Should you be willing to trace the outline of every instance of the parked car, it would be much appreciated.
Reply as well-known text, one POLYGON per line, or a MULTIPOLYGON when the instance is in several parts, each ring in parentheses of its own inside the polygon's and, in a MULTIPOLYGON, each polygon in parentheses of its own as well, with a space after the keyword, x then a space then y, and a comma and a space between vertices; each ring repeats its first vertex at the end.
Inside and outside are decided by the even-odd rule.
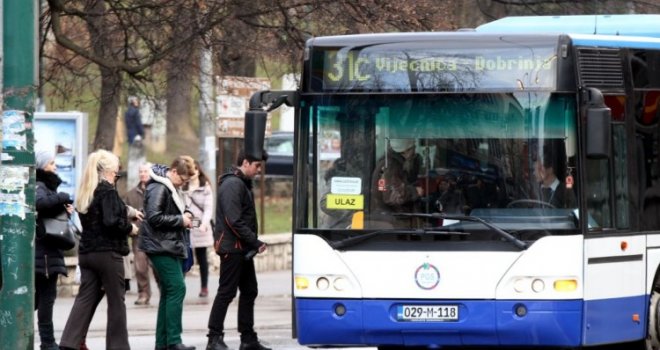
POLYGON ((273 132, 272 135, 265 140, 265 148, 268 153, 269 157, 266 162, 265 173, 266 178, 287 177, 293 177, 293 162, 294 138, 293 132, 283 131, 279 131, 277 132, 273 132))
MULTIPOLYGON (((270 137, 265 139, 265 148, 269 155, 269 159, 266 161, 265 178, 289 177, 293 177, 293 157, 295 146, 294 137, 294 133, 289 131, 279 131, 273 132, 270 137)), ((340 143, 339 132, 328 134, 332 137, 326 137, 320 141, 319 153, 320 161, 330 163, 340 156, 340 143)), ((310 144, 312 144, 311 137, 310 144)))

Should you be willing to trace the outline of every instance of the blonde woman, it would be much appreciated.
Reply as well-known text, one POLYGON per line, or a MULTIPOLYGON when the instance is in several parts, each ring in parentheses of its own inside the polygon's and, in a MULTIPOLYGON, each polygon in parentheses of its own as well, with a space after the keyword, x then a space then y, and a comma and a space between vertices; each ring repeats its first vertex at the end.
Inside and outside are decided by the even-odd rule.
POLYGON ((118 177, 119 163, 117 156, 105 150, 97 150, 89 155, 77 193, 76 204, 83 230, 80 242, 78 255, 81 272, 81 285, 63 332, 60 343, 60 349, 78 349, 85 336, 99 300, 107 296, 107 311, 106 349, 130 349, 127 329, 125 299, 124 270, 123 257, 129 253, 128 238, 133 229, 128 213, 128 208, 121 199, 115 187, 115 182, 118 177))

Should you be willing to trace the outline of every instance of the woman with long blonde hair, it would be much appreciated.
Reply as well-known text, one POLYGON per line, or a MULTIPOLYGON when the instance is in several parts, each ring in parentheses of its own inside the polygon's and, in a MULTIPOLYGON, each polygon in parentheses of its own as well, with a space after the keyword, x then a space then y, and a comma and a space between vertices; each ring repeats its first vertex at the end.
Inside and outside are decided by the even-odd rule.
POLYGON ((106 339, 106 349, 130 349, 127 332, 123 257, 129 253, 128 238, 133 229, 127 207, 121 199, 115 187, 115 182, 118 177, 119 161, 117 156, 107 150, 97 150, 89 155, 76 196, 76 204, 83 229, 79 246, 79 264, 81 271, 81 285, 63 332, 60 343, 60 349, 78 349, 85 336, 98 302, 105 294, 108 305, 106 339))

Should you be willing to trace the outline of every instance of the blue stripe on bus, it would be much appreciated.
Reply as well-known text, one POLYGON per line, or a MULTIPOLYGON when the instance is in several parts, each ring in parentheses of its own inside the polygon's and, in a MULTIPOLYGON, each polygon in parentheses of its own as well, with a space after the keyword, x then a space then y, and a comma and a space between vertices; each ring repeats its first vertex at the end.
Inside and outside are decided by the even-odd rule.
MULTIPOLYGON (((615 313, 630 315, 628 323, 613 317, 612 313, 588 315, 587 320, 599 317, 599 321, 591 320, 593 330, 587 329, 583 340, 583 300, 550 301, 466 300, 446 300, 443 304, 459 305, 459 320, 455 322, 397 322, 397 306, 404 304, 432 305, 432 300, 352 300, 296 299, 298 340, 301 345, 364 345, 368 346, 383 345, 449 345, 570 346, 579 346, 586 340, 593 344, 616 341, 642 339, 645 327, 645 313, 640 313, 640 323, 630 322, 632 316, 624 311, 624 305, 630 305, 630 297, 613 300, 589 301, 586 306, 590 310, 608 309, 621 311, 615 313), (519 305, 524 305, 528 313, 523 317, 515 316, 515 308, 519 305), (347 311, 343 316, 336 315, 334 309, 341 304, 347 311)), ((635 299, 636 304, 647 300, 643 295, 635 299)))
POLYGON ((644 338, 647 324, 647 311, 649 300, 648 296, 636 296, 623 298, 595 300, 585 301, 585 330, 584 345, 590 345, 607 344, 617 342, 634 341, 644 338), (635 321, 633 315, 639 316, 639 321, 635 321))

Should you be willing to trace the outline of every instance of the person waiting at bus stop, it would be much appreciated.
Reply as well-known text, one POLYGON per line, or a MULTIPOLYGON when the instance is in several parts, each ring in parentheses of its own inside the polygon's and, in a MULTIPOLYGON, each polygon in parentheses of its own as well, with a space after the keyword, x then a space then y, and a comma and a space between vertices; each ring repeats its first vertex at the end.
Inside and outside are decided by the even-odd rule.
POLYGON ((254 305, 258 290, 255 267, 252 257, 258 253, 263 253, 266 249, 266 244, 258 239, 258 225, 252 189, 252 180, 261 172, 262 162, 267 160, 268 154, 264 150, 262 159, 254 159, 241 151, 238 156, 236 166, 229 172, 222 175, 217 186, 216 224, 214 232, 215 248, 221 259, 219 286, 210 314, 208 324, 209 328, 207 350, 229 350, 224 340, 224 323, 229 305, 240 289, 238 312, 238 329, 241 341, 239 350, 271 350, 259 342, 257 334, 254 330, 254 305))
POLYGON ((393 219, 387 214, 394 213, 411 213, 416 211, 417 204, 423 194, 423 190, 416 182, 422 163, 421 156, 416 154, 415 139, 391 139, 387 151, 378 161, 372 175, 371 194, 371 205, 372 219, 378 221, 380 216, 385 218, 396 227, 411 227, 415 221, 408 218, 393 219))
POLYGON ((182 343, 182 320, 183 302, 186 292, 186 287, 182 266, 183 261, 188 258, 187 239, 187 230, 191 228, 193 215, 186 207, 180 192, 181 186, 190 180, 191 176, 195 174, 194 160, 189 156, 182 155, 175 158, 170 167, 159 164, 153 165, 149 173, 151 178, 146 186, 144 206, 145 216, 140 233, 142 238, 139 243, 139 248, 147 254, 157 277, 160 295, 156 327, 156 350, 194 350, 195 346, 187 346, 182 343))
POLYGON ((64 211, 69 215, 73 213, 74 209, 69 193, 56 191, 63 180, 57 175, 57 167, 55 163, 55 154, 47 151, 38 151, 35 156, 36 163, 35 206, 37 211, 36 226, 36 234, 34 243, 35 255, 35 302, 34 306, 37 311, 37 319, 38 331, 41 343, 40 350, 55 350, 59 349, 54 337, 53 314, 53 309, 57 294, 57 283, 60 275, 66 276, 67 272, 63 252, 63 247, 58 246, 55 242, 49 240, 45 230, 44 218, 54 217, 64 211))

